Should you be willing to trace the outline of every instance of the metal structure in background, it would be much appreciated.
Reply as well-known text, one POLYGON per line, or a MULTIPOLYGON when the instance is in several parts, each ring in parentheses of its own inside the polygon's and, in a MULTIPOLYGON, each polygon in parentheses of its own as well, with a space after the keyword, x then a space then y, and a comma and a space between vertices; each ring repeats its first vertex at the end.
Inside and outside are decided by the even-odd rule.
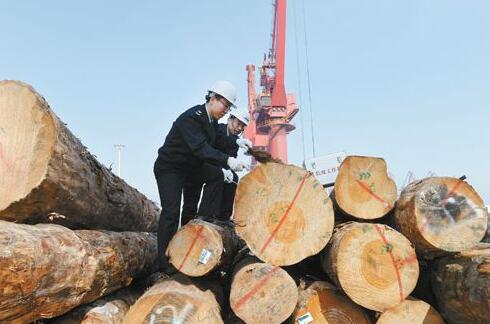
POLYGON ((286 0, 275 0, 274 7, 274 18, 272 30, 272 44, 268 54, 264 54, 262 66, 260 66, 260 83, 261 89, 259 93, 256 93, 255 86, 255 65, 247 65, 246 69, 248 73, 248 102, 251 118, 251 122, 245 132, 245 136, 251 140, 255 148, 269 152, 273 158, 281 159, 284 163, 288 163, 287 154, 287 134, 296 128, 290 122, 299 111, 294 94, 286 94, 284 82, 285 66, 286 0))

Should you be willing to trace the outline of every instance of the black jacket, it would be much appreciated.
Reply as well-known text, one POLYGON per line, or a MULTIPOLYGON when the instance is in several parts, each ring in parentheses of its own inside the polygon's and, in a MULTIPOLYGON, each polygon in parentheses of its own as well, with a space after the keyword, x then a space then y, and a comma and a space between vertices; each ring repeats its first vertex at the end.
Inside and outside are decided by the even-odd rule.
POLYGON ((173 124, 171 129, 167 135, 164 144, 158 151, 158 157, 154 166, 159 169, 171 169, 175 168, 184 170, 197 167, 206 162, 222 167, 227 166, 227 160, 229 156, 214 147, 226 147, 230 144, 231 139, 226 138, 226 133, 218 132, 218 125, 216 121, 210 122, 206 111, 205 104, 195 106, 187 110, 179 116, 173 124))
POLYGON ((237 156, 238 150, 239 148, 235 141, 240 137, 232 134, 228 135, 227 132, 227 124, 218 124, 218 128, 217 131, 219 135, 219 139, 224 138, 224 140, 216 142, 216 148, 220 150, 222 152, 228 155, 236 158, 237 156))

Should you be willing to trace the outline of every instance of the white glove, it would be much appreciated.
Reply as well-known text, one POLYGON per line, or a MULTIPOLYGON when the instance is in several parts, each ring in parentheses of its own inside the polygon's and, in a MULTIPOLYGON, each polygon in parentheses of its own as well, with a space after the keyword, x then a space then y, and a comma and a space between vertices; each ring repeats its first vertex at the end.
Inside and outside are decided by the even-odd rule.
POLYGON ((240 138, 236 140, 236 144, 241 148, 245 149, 247 152, 251 147, 252 149, 252 142, 249 140, 245 138, 240 138))
POLYGON ((239 161, 235 158, 233 157, 229 157, 227 161, 227 164, 231 169, 232 170, 236 172, 242 171, 244 168, 245 167, 244 164, 239 161))
POLYGON ((233 172, 231 170, 225 169, 223 167, 222 171, 224 176, 224 182, 227 183, 232 183, 233 181, 233 172))

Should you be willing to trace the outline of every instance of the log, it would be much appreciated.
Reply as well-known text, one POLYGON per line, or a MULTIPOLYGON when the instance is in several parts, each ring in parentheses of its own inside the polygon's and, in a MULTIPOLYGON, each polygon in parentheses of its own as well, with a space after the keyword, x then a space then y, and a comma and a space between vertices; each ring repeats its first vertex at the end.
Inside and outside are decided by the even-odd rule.
POLYGON ((445 319, 451 323, 488 323, 490 315, 490 243, 481 243, 470 250, 464 251, 452 256, 447 256, 437 260, 432 273, 432 284, 439 308, 439 310, 445 319))
POLYGON ((444 324, 444 321, 440 314, 429 304, 423 301, 410 297, 409 297, 398 305, 382 313, 379 317, 376 323, 379 324, 390 324, 394 323, 399 324, 423 324, 427 323, 434 324, 444 324))
POLYGON ((156 270, 157 243, 154 234, 130 232, 113 232, 82 230, 73 231, 61 226, 52 224, 28 225, 0 221, 0 322, 25 323, 41 318, 51 318, 65 313, 77 306, 91 302, 122 287, 129 285, 133 279, 147 275, 156 270))
POLYGON ((400 230, 416 247, 419 254, 424 257, 429 258, 451 252, 457 252, 472 248, 484 237, 487 227, 487 215, 485 206, 482 200, 475 190, 467 183, 456 178, 444 177, 432 177, 413 182, 402 191, 395 212, 395 221, 400 230))
POLYGON ((230 306, 236 316, 247 323, 280 323, 286 320, 293 312, 298 299, 298 293, 296 284, 286 271, 277 266, 264 263, 253 257, 246 257, 237 263, 232 278, 230 294, 230 306))
POLYGON ((327 282, 317 281, 305 286, 300 285, 298 301, 296 308, 291 319, 291 323, 316 323, 323 324, 334 323, 357 324, 368 324, 372 322, 364 309, 354 303, 337 288, 327 282))
POLYGON ((344 214, 360 220, 369 220, 381 218, 389 213, 394 207, 397 197, 397 190, 395 182, 388 176, 387 167, 385 160, 381 158, 358 156, 348 156, 343 161, 339 168, 339 172, 335 181, 335 185, 332 195, 336 207, 344 214))
POLYGON ((133 305, 149 286, 153 285, 160 277, 160 273, 156 273, 144 279, 139 280, 127 287, 118 290, 91 303, 82 305, 59 317, 57 317, 49 321, 50 324, 118 324, 122 322, 131 305, 133 305))
POLYGON ((170 263, 181 272, 189 276, 196 277, 202 276, 220 267, 226 267, 230 266, 234 256, 240 247, 240 242, 231 226, 213 224, 202 220, 197 219, 191 221, 179 229, 170 242, 167 251, 170 263))
POLYGON ((237 233, 246 243, 251 250, 260 260, 275 265, 289 265, 297 263, 309 256, 319 253, 330 239, 333 230, 334 218, 332 203, 322 186, 309 172, 296 166, 273 163, 267 163, 257 167, 241 179, 238 185, 235 201, 233 218, 236 225, 235 229, 237 233))
POLYGON ((415 250, 410 243, 403 235, 386 225, 365 223, 349 222, 336 227, 331 241, 321 255, 322 266, 330 278, 356 303, 366 308, 381 312, 402 302, 415 288, 419 274, 419 268, 415 250))
POLYGON ((199 281, 186 277, 181 273, 170 278, 159 281, 143 294, 130 309, 123 321, 124 324, 155 323, 193 323, 198 324, 205 323, 214 324, 223 322, 220 312, 220 301, 215 292, 210 289, 203 289, 199 281))
POLYGON ((0 219, 23 223, 50 223, 49 214, 56 213, 64 216, 51 218, 53 222, 74 229, 102 229, 118 231, 156 231, 159 214, 159 207, 97 161, 54 113, 45 100, 29 85, 16 81, 0 81, 0 219))

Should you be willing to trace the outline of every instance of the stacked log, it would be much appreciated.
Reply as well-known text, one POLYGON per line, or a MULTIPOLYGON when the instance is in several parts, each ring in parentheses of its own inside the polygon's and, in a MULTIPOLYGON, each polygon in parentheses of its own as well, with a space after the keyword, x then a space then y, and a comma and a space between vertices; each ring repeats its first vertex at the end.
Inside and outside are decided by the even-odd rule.
POLYGON ((275 265, 289 265, 297 263, 309 256, 319 253, 327 243, 331 237, 334 221, 332 203, 322 186, 309 172, 298 167, 270 162, 257 167, 241 179, 237 188, 233 217, 236 225, 235 231, 246 243, 250 249, 260 260, 275 265))
MULTIPOLYGON (((123 323, 128 324, 151 323, 193 323, 197 324, 206 323, 212 324, 223 323, 220 311, 220 301, 217 293, 210 289, 203 289, 195 278, 192 280, 180 274, 166 279, 162 279, 145 292, 129 310, 124 319, 123 323)), ((219 286, 216 282, 213 286, 217 287, 219 286)))
POLYGON ((393 323, 402 324, 423 324, 427 323, 434 324, 444 324, 444 321, 440 314, 429 304, 423 301, 409 297, 398 305, 388 310, 381 314, 376 323, 379 324, 389 324, 393 323))
POLYGON ((279 267, 264 263, 253 257, 244 257, 235 267, 232 279, 230 294, 230 305, 235 315, 247 323, 280 323, 286 320, 293 312, 297 303, 298 297, 297 285, 287 272, 279 267))
POLYGON ((335 205, 344 215, 350 216, 360 220, 371 220, 381 218, 390 212, 394 207, 397 197, 397 190, 395 182, 388 175, 386 162, 381 158, 358 156, 348 156, 343 161, 339 168, 339 172, 335 182, 335 186, 331 196, 334 197, 335 205))
POLYGON ((332 240, 322 254, 322 266, 332 280, 356 303, 366 308, 381 312, 402 302, 415 288, 419 274, 419 269, 415 250, 407 239, 402 235, 388 226, 380 224, 349 222, 336 227, 332 240))
POLYGON ((451 323, 488 323, 490 316, 490 243, 482 243, 469 250, 453 255, 441 258, 436 261, 432 274, 432 283, 440 311, 446 320, 451 323))
POLYGON ((192 277, 197 277, 205 275, 218 268, 230 266, 233 259, 240 246, 240 242, 231 226, 213 224, 202 220, 197 219, 191 221, 179 229, 170 242, 167 251, 170 263, 181 272, 192 277))
POLYGON ((50 221, 73 229, 102 229, 118 231, 156 231, 159 214, 159 210, 155 204, 114 174, 95 159, 50 108, 47 102, 29 85, 16 81, 0 81, 0 219, 9 221, 34 224, 50 221), (53 213, 62 217, 49 217, 53 213))
POLYGON ((369 324, 371 321, 365 310, 353 302, 337 288, 327 282, 316 281, 306 286, 305 282, 300 285, 297 305, 291 318, 291 323, 316 323, 323 324, 334 323, 357 324, 369 324))
POLYGON ((16 323, 28 322, 41 318, 50 318, 60 315, 81 304, 92 302, 98 298, 130 284, 134 279, 154 272, 156 267, 156 237, 148 233, 124 232, 118 233, 114 232, 83 230, 73 231, 58 225, 51 224, 27 225, 0 221, 0 321, 8 321, 16 323))
POLYGON ((484 238, 487 228, 487 214, 485 206, 482 200, 475 190, 466 182, 457 178, 443 177, 431 177, 409 184, 400 195, 395 212, 395 220, 400 230, 416 247, 420 254, 430 258, 452 252, 457 252, 472 248, 484 238))

